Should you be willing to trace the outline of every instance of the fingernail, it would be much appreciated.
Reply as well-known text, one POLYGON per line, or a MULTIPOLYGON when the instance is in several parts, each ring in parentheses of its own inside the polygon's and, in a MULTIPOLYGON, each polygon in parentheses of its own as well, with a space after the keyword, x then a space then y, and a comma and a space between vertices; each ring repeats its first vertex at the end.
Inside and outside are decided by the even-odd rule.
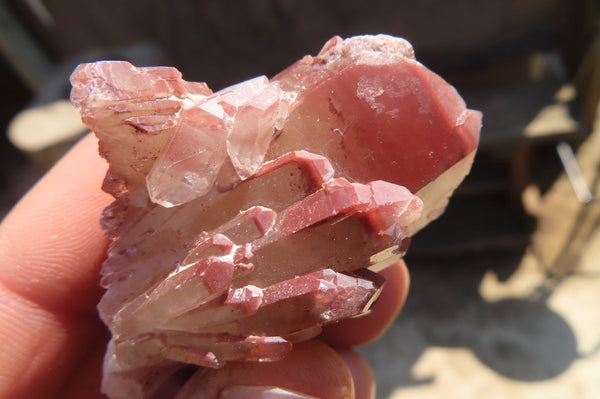
POLYGON ((278 387, 266 386, 230 386, 223 389, 219 395, 219 399, 320 399, 317 397, 298 392, 278 387))

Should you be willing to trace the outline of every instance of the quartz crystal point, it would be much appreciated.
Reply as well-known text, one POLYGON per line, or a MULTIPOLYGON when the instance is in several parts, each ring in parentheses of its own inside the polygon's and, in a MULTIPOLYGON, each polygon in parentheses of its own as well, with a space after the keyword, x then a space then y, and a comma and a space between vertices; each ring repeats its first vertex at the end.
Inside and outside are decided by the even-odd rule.
POLYGON ((102 269, 101 285, 107 290, 99 305, 100 315, 113 334, 105 359, 103 391, 114 399, 211 397, 217 392, 187 394, 206 377, 206 370, 222 368, 230 361, 274 361, 287 355, 293 344, 317 336, 323 325, 367 313, 384 285, 376 271, 400 259, 412 234, 443 212, 450 195, 469 170, 477 145, 481 122, 480 112, 468 110, 456 90, 415 60, 411 45, 403 39, 381 35, 329 40, 316 57, 307 56, 273 78, 259 77, 214 93, 203 83, 185 82, 176 68, 137 68, 125 62, 102 62, 80 65, 72 75, 72 101, 100 141, 100 153, 111 165, 103 186, 116 200, 105 212, 102 221, 112 242, 102 269))

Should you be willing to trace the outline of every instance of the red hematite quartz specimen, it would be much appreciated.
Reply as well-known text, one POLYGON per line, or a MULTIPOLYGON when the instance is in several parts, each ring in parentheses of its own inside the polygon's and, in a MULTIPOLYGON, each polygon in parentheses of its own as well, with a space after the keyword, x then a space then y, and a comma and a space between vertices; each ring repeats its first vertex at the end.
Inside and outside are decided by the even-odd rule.
POLYGON ((274 361, 286 355, 295 343, 318 336, 322 325, 367 313, 382 288, 383 278, 375 272, 398 260, 407 248, 409 237, 443 211, 452 192, 468 172, 476 150, 482 115, 467 108, 456 90, 415 60, 411 45, 403 39, 380 35, 329 40, 317 57, 307 56, 270 80, 261 76, 212 94, 206 84, 186 82, 174 67, 136 68, 125 62, 102 62, 81 65, 73 72, 71 100, 100 141, 100 152, 111 164, 103 188, 117 199, 104 213, 103 223, 112 241, 102 272, 101 284, 107 290, 99 305, 100 315, 113 334, 105 360, 103 391, 113 399, 198 397, 188 393, 205 378, 204 369, 226 367, 228 361, 274 361), (200 370, 183 380, 179 371, 192 365, 200 370))

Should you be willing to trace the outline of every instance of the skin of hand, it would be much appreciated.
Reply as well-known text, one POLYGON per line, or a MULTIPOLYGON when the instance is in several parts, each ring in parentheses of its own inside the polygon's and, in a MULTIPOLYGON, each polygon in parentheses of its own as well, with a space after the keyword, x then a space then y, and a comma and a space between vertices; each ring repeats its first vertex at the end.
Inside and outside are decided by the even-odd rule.
MULTIPOLYGON (((105 398, 100 392, 103 354, 110 334, 97 316, 96 305, 103 293, 99 285, 99 272, 108 244, 99 222, 102 211, 113 199, 100 189, 108 165, 98 154, 96 138, 89 135, 79 143, 25 195, 0 225, 0 399, 73 398, 105 398)), ((369 315, 326 327, 320 339, 298 345, 282 362, 239 364, 215 375, 214 392, 225 392, 222 397, 249 397, 253 386, 273 387, 326 399, 343 397, 365 399, 374 397, 374 378, 368 362, 349 347, 371 342, 378 338, 393 321, 405 300, 409 282, 406 266, 401 262, 383 271, 387 282, 379 301, 369 315)))

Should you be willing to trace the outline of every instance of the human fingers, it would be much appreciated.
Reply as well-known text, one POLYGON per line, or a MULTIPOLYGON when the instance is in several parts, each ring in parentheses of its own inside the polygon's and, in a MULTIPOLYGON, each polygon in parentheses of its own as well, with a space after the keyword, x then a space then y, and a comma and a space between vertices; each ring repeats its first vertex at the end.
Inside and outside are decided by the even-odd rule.
POLYGON ((0 397, 29 398, 53 397, 83 358, 103 328, 96 314, 95 305, 101 292, 98 286, 98 271, 106 249, 106 241, 98 220, 103 208, 112 200, 99 190, 107 166, 97 154, 97 141, 92 137, 86 137, 50 171, 16 206, 0 226, 0 354, 0 397))
POLYGON ((335 348, 339 355, 343 358, 351 373, 354 384, 355 399, 375 399, 375 381, 373 372, 367 360, 360 354, 349 348, 342 347, 340 348, 335 348))
POLYGON ((259 363, 251 362, 231 362, 221 369, 202 369, 194 374, 177 395, 176 399, 255 399, 259 398, 284 399, 303 399, 310 398, 333 399, 354 398, 354 383, 349 367, 341 355, 321 341, 314 340, 294 345, 293 350, 280 361, 259 363))
POLYGON ((402 260, 380 272, 386 279, 386 283, 381 294, 370 313, 359 318, 343 320, 338 323, 326 326, 320 337, 321 340, 333 346, 349 346, 364 345, 372 342, 379 338, 387 329, 397 316, 405 301, 409 287, 409 275, 405 262, 402 260))
POLYGON ((111 202, 112 198, 99 189, 107 169, 106 163, 98 155, 96 138, 88 135, 32 188, 5 219, 0 227, 0 280, 8 289, 46 309, 61 311, 93 311, 101 292, 97 284, 99 266, 105 255, 107 242, 98 221, 103 209, 111 202))

